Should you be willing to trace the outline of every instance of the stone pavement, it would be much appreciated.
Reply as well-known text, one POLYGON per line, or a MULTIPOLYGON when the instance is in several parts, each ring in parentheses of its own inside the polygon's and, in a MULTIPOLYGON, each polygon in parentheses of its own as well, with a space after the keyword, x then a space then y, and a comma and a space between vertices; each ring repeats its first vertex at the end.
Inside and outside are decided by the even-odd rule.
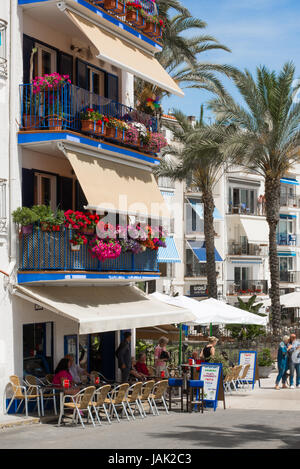
POLYGON ((40 423, 40 419, 37 417, 30 417, 32 416, 27 417, 22 415, 16 415, 10 414, 8 415, 0 415, 0 429, 10 428, 15 426, 26 425, 36 424, 40 423))
POLYGON ((300 388, 274 390, 277 373, 272 373, 268 379, 260 379, 261 387, 256 383, 254 390, 239 391, 238 393, 233 391, 231 395, 226 393, 226 407, 229 409, 241 409, 245 410, 249 409, 266 410, 298 411, 300 411, 300 388))

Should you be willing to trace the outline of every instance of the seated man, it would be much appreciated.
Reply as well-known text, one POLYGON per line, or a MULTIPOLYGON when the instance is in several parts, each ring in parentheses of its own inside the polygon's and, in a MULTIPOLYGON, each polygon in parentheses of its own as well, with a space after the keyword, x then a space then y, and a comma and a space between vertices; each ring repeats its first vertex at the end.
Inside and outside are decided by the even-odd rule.
POLYGON ((136 363, 136 369, 144 378, 148 378, 150 375, 149 371, 146 364, 146 355, 143 351, 142 353, 140 353, 138 357, 138 361, 136 363))
POLYGON ((129 380, 131 380, 135 381, 136 379, 140 381, 145 379, 145 377, 140 373, 138 371, 136 367, 137 363, 133 356, 132 359, 132 366, 130 372, 129 380))

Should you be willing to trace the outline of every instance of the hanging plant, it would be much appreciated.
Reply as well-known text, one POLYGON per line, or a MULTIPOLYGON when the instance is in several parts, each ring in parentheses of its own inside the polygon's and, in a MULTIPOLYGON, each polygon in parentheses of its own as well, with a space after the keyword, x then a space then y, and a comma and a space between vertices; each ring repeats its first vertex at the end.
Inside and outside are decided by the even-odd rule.
POLYGON ((121 254, 122 250, 121 245, 119 241, 114 239, 106 240, 99 239, 98 237, 94 237, 89 244, 89 251, 94 259, 96 258, 100 261, 104 261, 110 259, 114 259, 118 258, 121 254))

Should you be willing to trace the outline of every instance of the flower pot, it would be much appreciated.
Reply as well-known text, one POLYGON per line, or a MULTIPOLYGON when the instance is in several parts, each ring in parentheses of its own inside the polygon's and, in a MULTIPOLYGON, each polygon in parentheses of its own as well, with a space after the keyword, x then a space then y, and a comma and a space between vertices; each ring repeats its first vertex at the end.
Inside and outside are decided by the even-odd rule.
POLYGON ((81 130, 84 132, 88 132, 90 133, 95 131, 95 122, 92 120, 81 120, 81 130))
POLYGON ((26 130, 30 130, 34 128, 38 127, 38 122, 36 118, 36 116, 32 115, 23 114, 23 128, 26 130))
POLYGON ((53 118, 48 118, 48 124, 49 130, 52 130, 57 131, 62 130, 63 119, 56 117, 53 118))
POLYGON ((117 129, 117 140, 122 141, 124 140, 124 134, 123 130, 119 129, 117 129))
POLYGON ((126 14, 126 8, 124 4, 124 3, 119 0, 105 0, 104 4, 104 8, 108 10, 110 10, 117 14, 126 14))
POLYGON ((82 233, 86 235, 93 235, 95 232, 95 228, 85 228, 86 229, 82 230, 82 233))
POLYGON ((146 27, 146 21, 144 17, 140 14, 138 14, 136 23, 135 24, 136 28, 141 30, 143 31, 146 27))
POLYGON ((32 234, 33 230, 33 224, 29 224, 31 225, 22 226, 21 229, 22 234, 26 235, 31 234, 32 234))
POLYGON ((105 136, 108 138, 116 139, 118 134, 117 129, 114 127, 106 127, 105 132, 105 136))
POLYGON ((71 248, 71 251, 76 251, 76 252, 80 251, 81 247, 81 245, 78 245, 70 244, 71 248))
POLYGON ((95 135, 100 136, 104 136, 105 134, 105 128, 103 124, 99 125, 101 124, 96 124, 95 127, 95 135))
POLYGON ((150 22, 151 21, 146 21, 146 26, 144 30, 145 33, 151 34, 155 33, 156 29, 156 23, 150 22))
POLYGON ((127 11, 126 16, 126 21, 127 21, 133 24, 137 24, 139 19, 140 15, 139 15, 137 10, 130 10, 132 11, 127 11))
POLYGON ((273 369, 273 366, 260 366, 258 367, 259 373, 259 378, 268 378, 273 369))

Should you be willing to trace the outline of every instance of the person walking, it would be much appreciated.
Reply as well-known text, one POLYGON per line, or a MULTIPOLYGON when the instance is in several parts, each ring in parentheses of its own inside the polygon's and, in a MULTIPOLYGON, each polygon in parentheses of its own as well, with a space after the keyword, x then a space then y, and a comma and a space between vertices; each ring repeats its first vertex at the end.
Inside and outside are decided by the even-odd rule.
POLYGON ((297 339, 296 334, 291 334, 290 337, 289 341, 288 354, 288 367, 290 374, 290 388, 293 389, 295 388, 294 384, 294 380, 295 370, 296 372, 296 386, 299 387, 300 385, 300 364, 294 363, 292 356, 293 356, 294 351, 298 349, 300 345, 299 341, 297 339))
POLYGON ((292 347, 289 343, 290 337, 288 336, 284 336, 282 341, 279 345, 277 356, 278 372, 278 373, 275 384, 275 389, 278 390, 280 389, 279 385, 281 380, 282 380, 282 388, 286 388, 288 387, 286 383, 287 381, 288 359, 288 352, 291 347, 292 347))
POLYGON ((168 338, 162 336, 159 340, 158 344, 155 349, 154 353, 155 363, 156 377, 161 377, 163 371, 165 377, 169 376, 168 375, 167 364, 170 358, 168 353, 166 349, 166 347, 168 343, 168 338))
POLYGON ((131 358, 131 349, 130 345, 131 341, 131 332, 125 332, 124 335, 124 339, 121 343, 116 351, 116 356, 118 360, 118 367, 120 368, 121 372, 121 379, 122 383, 127 383, 129 379, 130 372, 132 363, 131 358))

